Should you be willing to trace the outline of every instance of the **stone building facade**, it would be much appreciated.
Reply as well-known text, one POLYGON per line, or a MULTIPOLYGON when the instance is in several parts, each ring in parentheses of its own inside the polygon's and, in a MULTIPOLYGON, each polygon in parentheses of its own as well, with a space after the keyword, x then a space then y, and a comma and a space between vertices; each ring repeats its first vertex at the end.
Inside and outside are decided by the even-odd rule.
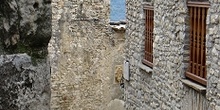
POLYGON ((124 93, 125 97, 125 105, 126 109, 131 110, 137 109, 138 110, 219 110, 220 105, 219 98, 220 91, 219 80, 220 82, 219 73, 219 43, 219 26, 220 21, 219 16, 220 8, 220 1, 216 0, 209 0, 210 5, 206 21, 206 54, 207 76, 207 86, 205 87, 193 82, 185 77, 186 68, 188 67, 189 55, 189 17, 187 4, 187 0, 170 0, 164 1, 160 0, 144 1, 140 0, 136 1, 132 0, 127 0, 127 24, 125 48, 125 60, 129 62, 129 73, 125 73, 130 75, 129 79, 124 81, 125 83, 125 89, 124 93), (154 33, 153 37, 154 41, 153 46, 153 68, 148 67, 141 62, 144 57, 145 33, 145 21, 144 6, 151 5, 154 9, 154 33))
POLYGON ((109 16, 110 12, 110 0, 2 0, 0 3, 0 75, 1 78, 0 82, 0 110, 87 110, 110 110, 114 109, 123 110, 123 92, 120 85, 122 82, 122 63, 124 60, 124 37, 125 29, 117 26, 110 26, 109 16))
POLYGON ((110 27, 109 23, 110 5, 110 0, 52 0, 52 37, 49 44, 49 53, 51 65, 51 109, 56 110, 104 110, 112 107, 112 103, 114 106, 114 101, 112 100, 118 99, 118 100, 122 99, 122 91, 120 88, 119 84, 115 79, 122 78, 122 72, 123 52, 124 38, 123 33, 114 31, 110 27), (115 78, 115 74, 118 74, 119 78, 115 78))

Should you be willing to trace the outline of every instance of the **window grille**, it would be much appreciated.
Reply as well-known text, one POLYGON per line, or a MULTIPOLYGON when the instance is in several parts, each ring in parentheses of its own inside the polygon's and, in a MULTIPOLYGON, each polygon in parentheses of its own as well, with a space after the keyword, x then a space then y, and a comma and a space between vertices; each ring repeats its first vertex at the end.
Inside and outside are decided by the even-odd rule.
POLYGON ((144 58, 143 63, 150 67, 153 67, 153 37, 154 21, 154 11, 152 6, 149 6, 145 7, 145 17, 146 15, 145 24, 145 54, 144 58))
POLYGON ((186 73, 186 77, 195 81, 203 85, 206 85, 207 83, 207 79, 206 60, 206 20, 209 3, 206 2, 190 1, 188 3, 189 14, 190 18, 189 17, 190 25, 190 56, 189 65, 188 69, 186 73))

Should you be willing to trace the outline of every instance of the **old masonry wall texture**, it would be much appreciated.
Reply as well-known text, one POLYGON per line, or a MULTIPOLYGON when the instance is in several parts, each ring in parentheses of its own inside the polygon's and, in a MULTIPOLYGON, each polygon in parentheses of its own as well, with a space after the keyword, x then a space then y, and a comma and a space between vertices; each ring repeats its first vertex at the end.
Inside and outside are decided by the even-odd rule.
POLYGON ((208 84, 206 88, 206 94, 198 92, 190 87, 187 86, 180 80, 185 78, 184 73, 188 65, 188 45, 189 40, 188 35, 188 11, 186 3, 188 1, 170 0, 153 0, 149 3, 154 6, 154 40, 153 49, 154 65, 152 69, 142 64, 141 61, 144 55, 144 34, 145 24, 144 19, 145 19, 143 7, 144 2, 140 0, 136 1, 132 0, 126 0, 127 12, 127 24, 125 48, 125 55, 130 64, 130 80, 125 82, 125 105, 126 109, 131 110, 135 109, 142 110, 220 110, 219 92, 220 88, 219 83, 220 80, 219 75, 219 46, 219 25, 220 21, 219 17, 220 7, 220 0, 209 0, 210 4, 209 11, 208 9, 206 36, 207 72, 208 76, 207 78, 208 84))
POLYGON ((119 84, 114 83, 114 73, 115 67, 119 67, 116 65, 122 65, 123 59, 123 43, 124 39, 123 35, 117 38, 111 35, 111 30, 109 26, 109 17, 110 9, 109 11, 110 0, 52 0, 52 37, 49 44, 49 53, 51 65, 51 109, 56 110, 103 110, 107 109, 107 107, 111 100, 121 97, 121 92, 119 84))
POLYGON ((124 29, 111 29, 109 23, 109 11, 110 0, 2 0, 0 3, 0 34, 2 35, 0 38, 0 77, 2 78, 0 81, 0 110, 73 110, 111 110, 115 108, 123 110, 123 100, 122 90, 119 84, 121 83, 124 46, 124 29))

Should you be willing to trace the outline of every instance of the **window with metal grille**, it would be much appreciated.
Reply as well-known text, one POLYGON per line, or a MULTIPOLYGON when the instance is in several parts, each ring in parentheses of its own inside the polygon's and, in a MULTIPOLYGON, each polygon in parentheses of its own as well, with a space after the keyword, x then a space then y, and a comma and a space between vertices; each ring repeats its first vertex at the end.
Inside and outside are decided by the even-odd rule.
POLYGON ((186 75, 186 77, 199 83, 203 85, 205 85, 207 84, 207 80, 206 61, 206 22, 207 12, 209 5, 209 3, 208 2, 204 2, 204 0, 200 1, 196 0, 193 1, 189 1, 188 3, 189 15, 189 20, 190 32, 189 30, 190 36, 190 53, 189 66, 185 75, 186 75))
POLYGON ((146 16, 145 21, 145 55, 143 61, 144 64, 150 67, 153 67, 153 37, 154 21, 154 11, 152 6, 146 6, 145 8, 144 6, 145 14, 145 18, 146 16))

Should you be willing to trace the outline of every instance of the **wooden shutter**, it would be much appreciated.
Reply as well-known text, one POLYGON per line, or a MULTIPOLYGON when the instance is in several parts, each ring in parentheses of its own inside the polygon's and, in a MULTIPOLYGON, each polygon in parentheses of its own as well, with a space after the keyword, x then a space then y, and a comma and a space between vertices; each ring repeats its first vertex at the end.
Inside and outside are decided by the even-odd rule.
POLYGON ((154 14, 153 7, 145 7, 145 15, 146 13, 145 17, 146 15, 145 24, 145 33, 146 31, 145 36, 145 56, 143 62, 145 64, 150 67, 153 67, 153 37, 154 21, 154 14))
POLYGON ((206 41, 206 21, 208 6, 209 6, 208 3, 204 2, 188 2, 188 6, 190 18, 190 56, 189 67, 186 73, 186 77, 191 79, 201 84, 206 85, 207 81, 206 61, 206 45, 205 47, 206 41))

